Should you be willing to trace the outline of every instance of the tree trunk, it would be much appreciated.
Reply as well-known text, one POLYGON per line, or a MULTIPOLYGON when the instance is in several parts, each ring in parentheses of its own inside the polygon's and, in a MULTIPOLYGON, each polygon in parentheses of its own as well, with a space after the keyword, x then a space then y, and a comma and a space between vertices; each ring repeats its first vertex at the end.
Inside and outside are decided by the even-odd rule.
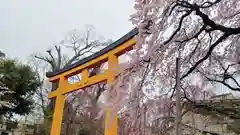
MULTIPOLYGON (((45 117, 44 118, 44 128, 46 135, 49 135, 50 134, 52 119, 53 119, 53 115, 56 99, 57 98, 54 98, 50 99, 50 102, 47 107, 47 113, 45 117)), ((57 89, 58 87, 58 83, 60 82, 53 82, 52 85, 52 90, 50 91, 53 91, 57 89)))

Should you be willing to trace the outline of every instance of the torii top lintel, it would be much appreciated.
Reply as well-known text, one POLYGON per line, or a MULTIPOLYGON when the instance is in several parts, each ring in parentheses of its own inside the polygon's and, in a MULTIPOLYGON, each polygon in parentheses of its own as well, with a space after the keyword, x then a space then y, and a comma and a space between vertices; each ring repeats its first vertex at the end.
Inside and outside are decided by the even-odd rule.
MULTIPOLYGON (((74 73, 72 72, 77 72, 77 70, 81 70, 82 69, 76 69, 78 67, 85 64, 90 62, 100 57, 102 57, 98 60, 97 60, 94 62, 91 63, 93 64, 97 62, 96 61, 101 61, 101 60, 105 59, 102 56, 103 56, 108 53, 119 53, 121 56, 120 52, 121 53, 125 53, 120 51, 126 51, 128 48, 133 46, 132 43, 126 44, 124 47, 124 43, 125 43, 131 40, 134 36, 138 34, 138 28, 135 28, 122 37, 108 46, 101 50, 79 61, 73 64, 61 69, 57 71, 51 72, 47 72, 46 75, 49 79, 51 81, 55 81, 60 78, 59 77, 59 76, 64 74, 65 76, 69 76, 69 75, 74 73), (118 49, 116 51, 116 48, 120 48, 118 49), (113 51, 115 52, 110 52, 113 51), (76 70, 74 70, 75 68, 76 70)), ((114 55, 118 55, 118 54, 114 54, 114 55)), ((84 66, 85 68, 87 67, 85 66, 84 66)), ((135 40, 134 43, 135 45, 135 40)), ((90 65, 89 63, 88 65, 90 65)))

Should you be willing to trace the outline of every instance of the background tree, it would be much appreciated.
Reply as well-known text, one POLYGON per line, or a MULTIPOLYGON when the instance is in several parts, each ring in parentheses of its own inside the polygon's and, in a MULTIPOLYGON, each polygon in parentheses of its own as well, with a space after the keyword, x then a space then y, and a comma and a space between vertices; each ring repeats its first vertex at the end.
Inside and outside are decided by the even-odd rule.
MULTIPOLYGON (((105 41, 100 39, 103 37, 97 37, 93 26, 88 25, 82 35, 81 35, 75 30, 71 31, 66 37, 65 40, 62 40, 59 45, 55 45, 55 57, 52 51, 52 49, 50 49, 46 51, 48 55, 46 56, 40 56, 36 55, 35 57, 48 63, 50 66, 49 70, 52 71, 56 71, 62 68, 66 67, 83 58, 110 44, 112 40, 105 41), (70 52, 61 50, 61 47, 64 47, 70 49, 70 52), (64 51, 69 53, 67 54, 74 54, 72 55, 68 55, 64 54, 64 51)), ((57 84, 53 83, 52 88, 53 91, 55 89, 57 84)), ((50 108, 53 108, 53 102, 50 103, 50 108)), ((96 70, 92 71, 93 72, 96 70)))
POLYGON ((1 50, 0 53, 0 58, 5 57, 5 55, 1 50))
POLYGON ((0 72, 1 78, 0 76, 1 91, 4 95, 1 96, 1 100, 12 104, 13 106, 10 107, 5 105, 6 106, 1 106, 0 110, 0 114, 3 115, 7 115, 10 117, 14 114, 24 115, 29 113, 32 111, 33 105, 32 107, 33 102, 32 97, 35 92, 41 84, 41 83, 36 72, 35 72, 27 65, 25 65, 14 60, 6 59, 5 58, 0 60, 0 72))
MULTIPOLYGON (((1 68, 2 70, 0 70, 1 71, 0 74, 0 87, 1 95, 0 93, 1 99, 3 98, 1 97, 3 97, 7 94, 11 94, 15 92, 11 91, 10 91, 8 87, 6 87, 6 85, 1 81, 4 75, 3 72, 3 69, 1 68)), ((4 106, 9 108, 13 108, 15 105, 15 104, 8 101, 3 100, 1 100, 0 103, 0 108, 2 108, 4 106)), ((0 63, 2 63, 5 56, 5 55, 4 53, 0 51, 0 59, 1 57, 0 63)))
POLYGON ((97 36, 96 33, 94 26, 88 25, 83 33, 79 33, 77 30, 73 30, 68 33, 64 40, 54 46, 54 52, 50 49, 46 51, 47 55, 46 56, 36 55, 35 57, 42 60, 46 62, 50 65, 50 71, 56 71, 62 68, 66 67, 83 58, 90 55, 91 54, 108 45, 112 42, 111 40, 105 41, 102 36, 97 36), (65 50, 60 49, 65 46, 65 50), (69 51, 66 50, 68 49, 69 51))

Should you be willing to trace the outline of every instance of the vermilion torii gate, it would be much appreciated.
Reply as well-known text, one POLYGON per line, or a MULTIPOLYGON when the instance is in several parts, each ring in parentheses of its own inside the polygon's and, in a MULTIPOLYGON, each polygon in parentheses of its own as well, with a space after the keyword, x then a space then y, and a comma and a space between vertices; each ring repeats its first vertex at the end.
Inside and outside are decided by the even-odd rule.
MULTIPOLYGON (((65 95, 72 92, 77 90, 82 89, 91 85, 102 82, 106 81, 109 86, 113 81, 115 77, 116 71, 114 71, 118 65, 118 57, 123 54, 127 51, 132 50, 132 47, 136 44, 136 40, 132 38, 138 33, 138 29, 135 28, 124 36, 115 42, 103 49, 98 52, 75 63, 67 67, 55 72, 49 72, 45 74, 49 78, 50 82, 58 82, 58 86, 56 90, 49 93, 47 98, 56 98, 56 102, 55 105, 53 118, 51 131, 51 135, 60 135, 62 121, 64 105, 65 101, 65 95), (89 77, 88 69, 97 67, 105 62, 108 62, 108 68, 102 73, 89 77), (77 74, 81 74, 81 81, 73 84, 68 83, 68 78, 77 74)), ((105 128, 105 134, 106 135, 117 135, 117 114, 115 114, 110 123, 110 112, 108 111, 106 112, 105 127, 107 124, 109 128, 105 128)))

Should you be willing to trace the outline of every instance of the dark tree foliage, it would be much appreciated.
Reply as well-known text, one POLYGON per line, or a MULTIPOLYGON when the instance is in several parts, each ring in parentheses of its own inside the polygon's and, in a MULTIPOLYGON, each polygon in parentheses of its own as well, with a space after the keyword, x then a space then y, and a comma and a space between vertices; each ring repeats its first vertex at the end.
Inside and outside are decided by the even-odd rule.
MULTIPOLYGON (((12 114, 17 114, 22 115, 30 113, 32 108, 33 108, 33 101, 32 97, 35 92, 41 84, 38 74, 32 71, 32 70, 29 66, 22 64, 19 63, 14 60, 5 59, 1 59, 0 62, 0 76, 1 74, 0 80, 1 84, 9 90, 15 92, 13 93, 9 93, 2 96, 0 100, 3 101, 7 101, 16 105, 14 106, 16 107, 10 108, 3 106, 0 109, 0 115, 5 115, 12 116, 12 114)), ((6 89, 0 89, 0 92, 6 91, 6 89)))
POLYGON ((5 52, 4 54, 1 50, 0 53, 0 58, 3 57, 5 57, 5 52))

